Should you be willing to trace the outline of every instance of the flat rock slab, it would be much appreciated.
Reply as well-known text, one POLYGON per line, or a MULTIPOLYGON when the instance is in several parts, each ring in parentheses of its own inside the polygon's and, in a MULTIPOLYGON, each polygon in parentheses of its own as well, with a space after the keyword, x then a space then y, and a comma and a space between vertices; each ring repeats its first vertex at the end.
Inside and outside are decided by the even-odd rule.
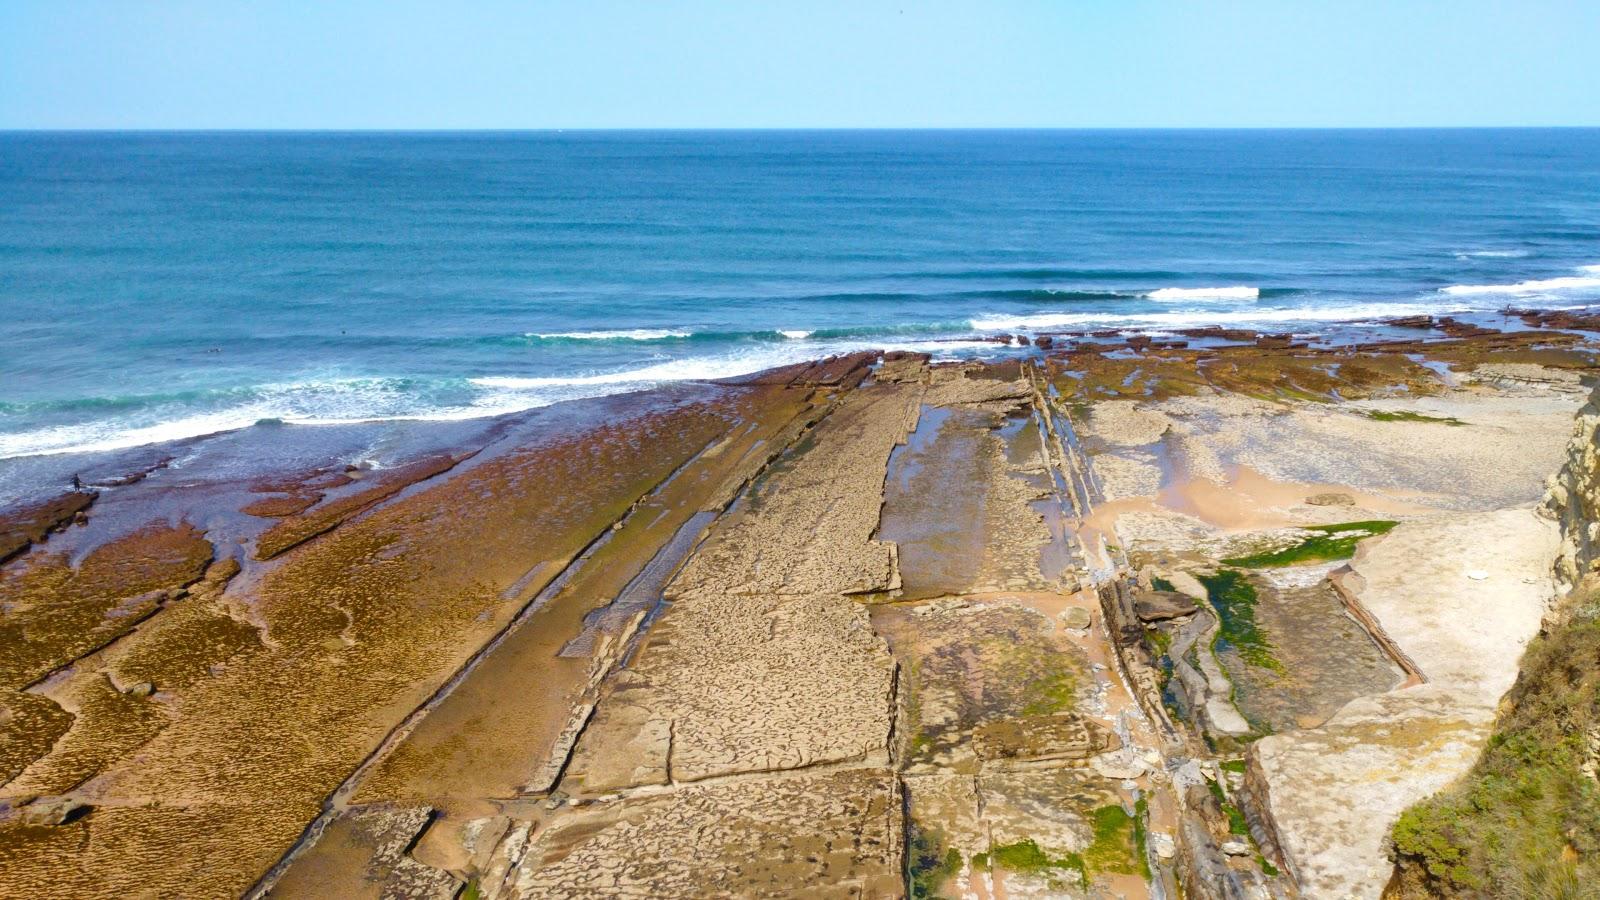
POLYGON ((1103 726, 1076 713, 1062 713, 1053 715, 999 720, 981 725, 973 731, 973 742, 975 754, 986 763, 1008 760, 1081 760, 1115 748, 1121 743, 1115 734, 1103 726))
POLYGON ((1315 729, 1264 738, 1255 744, 1256 762, 1269 787, 1271 813, 1304 894, 1316 898, 1379 898, 1393 868, 1385 852, 1390 828, 1405 808, 1445 787, 1474 763, 1494 721, 1494 708, 1465 702, 1452 688, 1424 685, 1351 701, 1330 721, 1315 729))
POLYGON ((698 780, 723 775, 791 769, 832 762, 887 763, 895 666, 885 642, 872 631, 864 606, 840 596, 780 599, 725 596, 687 600, 674 605, 654 626, 646 652, 619 677, 580 740, 562 786, 571 793, 600 793, 639 785, 698 780))
POLYGON ((1525 508, 1484 513, 1451 515, 1404 523, 1379 541, 1362 544, 1345 583, 1396 644, 1414 662, 1428 682, 1471 692, 1480 702, 1495 703, 1514 683, 1523 649, 1538 630, 1546 602, 1552 595, 1551 566, 1560 541, 1556 525, 1525 508))
POLYGON ((887 644, 872 629, 865 607, 845 595, 853 591, 887 589, 893 572, 889 545, 873 539, 888 458, 913 424, 922 388, 911 384, 863 388, 847 397, 808 437, 745 494, 739 507, 722 520, 665 591, 670 604, 651 628, 634 661, 617 679, 579 740, 563 785, 570 793, 589 793, 844 762, 887 764, 895 670, 887 644))
POLYGON ((497 896, 521 898, 576 897, 895 897, 902 896, 903 804, 898 781, 889 769, 857 769, 825 774, 769 777, 687 786, 672 793, 593 804, 563 814, 537 835, 497 896))

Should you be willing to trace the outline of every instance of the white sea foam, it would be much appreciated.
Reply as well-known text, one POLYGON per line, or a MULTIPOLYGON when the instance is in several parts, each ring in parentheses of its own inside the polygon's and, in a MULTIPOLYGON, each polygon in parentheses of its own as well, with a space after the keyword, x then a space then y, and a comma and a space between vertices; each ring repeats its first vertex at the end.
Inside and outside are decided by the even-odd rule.
POLYGON ((528 333, 524 336, 548 339, 601 340, 624 340, 647 341, 674 338, 686 338, 692 336, 693 332, 679 329, 620 329, 550 333, 528 333))
POLYGON ((1410 303, 1376 303, 1339 307, 1253 308, 1244 310, 1137 313, 1048 313, 1029 315, 987 315, 974 318, 969 323, 975 330, 993 332, 1072 327, 1150 327, 1170 329, 1214 325, 1256 325, 1270 327, 1279 323, 1306 322, 1363 322, 1392 317, 1469 311, 1470 307, 1460 304, 1449 305, 1410 303))
POLYGON ((794 340, 802 340, 811 336, 814 332, 811 330, 780 330, 777 332, 786 338, 794 340))
POLYGON ((1254 300, 1259 298, 1259 288, 1250 286, 1224 286, 1226 287, 1164 288, 1151 291, 1145 295, 1147 299, 1166 302, 1247 300, 1254 300))
POLYGON ((79 425, 63 425, 14 434, 0 435, 0 458, 73 452, 94 452, 115 450, 185 439, 241 428, 267 417, 255 416, 247 411, 231 410, 183 417, 149 425, 135 426, 113 420, 79 425))
POLYGON ((996 345, 985 341, 878 341, 861 338, 826 342, 775 342, 716 356, 689 357, 625 369, 558 376, 495 375, 466 379, 444 394, 451 399, 429 401, 411 381, 385 379, 312 379, 256 387, 243 401, 224 409, 154 421, 163 410, 146 409, 132 415, 97 421, 56 426, 0 436, 0 458, 72 452, 109 451, 203 436, 251 426, 265 419, 292 425, 342 425, 401 420, 455 421, 512 413, 565 401, 634 391, 669 383, 734 377, 832 354, 871 348, 914 350, 944 357, 977 348, 993 350, 996 345))
POLYGON ((579 375, 526 377, 518 376, 489 376, 469 379, 472 384, 484 388, 524 390, 541 388, 646 384, 670 381, 703 380, 731 377, 811 357, 813 352, 796 347, 793 352, 759 352, 710 357, 692 357, 662 362, 636 368, 579 375))
MULTIPOLYGON (((1524 295, 1577 290, 1600 289, 1600 277, 1586 276, 1567 276, 1548 279, 1530 280, 1511 284, 1453 285, 1439 289, 1441 293, 1452 295, 1524 295)), ((1600 273, 1600 269, 1585 266, 1580 271, 1600 273)))

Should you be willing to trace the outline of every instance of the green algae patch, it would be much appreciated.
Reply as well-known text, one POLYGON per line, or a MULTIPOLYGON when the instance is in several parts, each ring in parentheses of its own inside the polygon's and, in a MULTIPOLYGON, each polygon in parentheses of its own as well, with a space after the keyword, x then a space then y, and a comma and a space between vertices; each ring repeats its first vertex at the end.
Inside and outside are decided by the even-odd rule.
POLYGON ((1079 884, 1087 887, 1088 879, 1085 857, 1076 853, 1069 853, 1059 858, 1051 857, 1040 848, 1034 840, 1028 839, 1014 843, 992 847, 988 854, 979 854, 973 858, 974 868, 998 868, 1018 874, 1034 875, 1053 879, 1068 872, 1074 873, 1079 884))
POLYGON ((1133 821, 1136 856, 1140 874, 1147 882, 1151 880, 1152 874, 1149 865, 1147 821, 1148 823, 1148 800, 1146 795, 1141 794, 1135 805, 1135 811, 1133 821))
POLYGON ((907 854, 907 880, 910 886, 910 897, 914 900, 930 900, 939 896, 939 888, 961 869, 961 852, 953 847, 946 849, 941 835, 937 832, 913 826, 907 854))
POLYGON ((1222 770, 1238 774, 1244 774, 1247 766, 1245 759, 1234 759, 1220 762, 1219 766, 1222 770))
POLYGON ((1165 631, 1158 628, 1146 628, 1145 636, 1152 652, 1157 659, 1166 656, 1171 646, 1172 636, 1165 631))
POLYGON ((1229 801, 1219 783, 1210 779, 1206 779, 1208 789, 1221 808, 1228 820, 1230 833, 1237 835, 1248 835, 1249 831, 1247 822, 1242 812, 1233 804, 1229 801))
POLYGON ((1216 641, 1225 642, 1237 650, 1246 663, 1280 673, 1286 672, 1284 666, 1275 656, 1270 642, 1257 623, 1255 615, 1257 592, 1245 573, 1231 569, 1223 569, 1214 574, 1199 577, 1219 615, 1220 627, 1216 641))
POLYGON ((1046 716, 1073 709, 1075 695, 1075 678, 1071 672, 1055 671, 1043 675, 1029 684, 1028 701, 1020 711, 1023 716, 1046 716))
POLYGON ((1177 590, 1174 584, 1170 581, 1164 578, 1158 577, 1153 577, 1151 581, 1153 589, 1161 591, 1174 592, 1177 590))
POLYGON ((1317 533, 1295 545, 1277 550, 1224 559, 1223 564, 1245 568, 1267 568, 1344 559, 1353 555, 1356 545, 1365 538, 1386 533, 1394 528, 1399 522, 1387 520, 1364 521, 1318 526, 1307 526, 1303 530, 1317 533))
POLYGON ((1555 626, 1528 645, 1517 684, 1507 698, 1502 716, 1474 768, 1453 786, 1402 813, 1393 829, 1401 896, 1591 897, 1582 887, 1600 884, 1600 783, 1594 775, 1594 742, 1600 733, 1600 619, 1584 615, 1583 602, 1595 594, 1576 595, 1568 608, 1578 610, 1573 620, 1555 626))
POLYGON ((1017 641, 1007 634, 983 640, 980 651, 999 661, 1009 685, 995 685, 987 692, 1000 701, 1001 708, 1015 709, 1021 716, 1044 716, 1071 710, 1076 700, 1076 687, 1081 674, 1072 659, 1053 645, 1043 640, 1017 641))
POLYGON ((1135 815, 1130 815, 1119 805, 1107 805, 1093 810, 1093 841, 1082 855, 1088 871, 1139 875, 1148 880, 1150 875, 1144 852, 1144 834, 1142 809, 1136 808, 1135 815))
POLYGON ((1452 426, 1463 426, 1468 423, 1452 417, 1437 417, 1409 411, 1370 410, 1363 413, 1366 417, 1377 421, 1392 422, 1414 422, 1442 424, 1452 426))

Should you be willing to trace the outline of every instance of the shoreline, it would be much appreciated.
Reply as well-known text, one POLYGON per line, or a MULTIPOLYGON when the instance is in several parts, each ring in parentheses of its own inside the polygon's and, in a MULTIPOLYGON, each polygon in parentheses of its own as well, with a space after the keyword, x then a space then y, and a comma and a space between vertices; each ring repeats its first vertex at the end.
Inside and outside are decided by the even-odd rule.
MULTIPOLYGON (((1118 327, 1093 329, 1025 328, 1020 331, 924 340, 917 350, 898 349, 894 340, 879 346, 866 341, 833 353, 821 352, 773 367, 774 372, 828 356, 868 352, 891 353, 925 353, 943 362, 998 361, 1045 357, 1074 347, 1089 348, 1126 342, 1130 348, 1160 347, 1201 349, 1303 342, 1314 347, 1374 347, 1384 343, 1428 343, 1475 335, 1487 329, 1513 334, 1547 329, 1600 338, 1600 307, 1588 307, 1509 308, 1466 314, 1425 314, 1377 319, 1315 320, 1316 329, 1282 331, 1211 324, 1152 329, 1118 327), (947 357, 928 352, 942 344, 975 352, 947 357)), ((183 456, 197 446, 233 435, 256 434, 267 447, 291 443, 356 445, 393 439, 384 433, 409 429, 440 452, 448 452, 453 443, 471 444, 478 435, 541 409, 703 384, 735 383, 760 376, 766 369, 760 368, 723 376, 675 378, 641 382, 624 390, 551 401, 508 411, 440 417, 399 415, 334 420, 263 418, 231 427, 118 446, 67 447, 0 457, 0 511, 39 496, 29 486, 56 479, 69 481, 75 471, 96 471, 100 481, 115 482, 183 456), (327 430, 329 436, 322 442, 301 429, 327 430), (296 433, 292 439, 266 434, 274 428, 296 433)), ((349 464, 363 463, 347 450, 349 464)))
POLYGON ((1453 319, 1390 325, 1406 340, 1334 340, 1200 328, 1179 336, 1029 334, 1029 351, 1003 360, 936 363, 923 354, 862 352, 726 379, 571 401, 491 419, 434 425, 258 426, 168 445, 13 465, 0 484, 35 477, 30 503, 4 509, 0 600, 30 652, 5 668, 0 794, 0 881, 97 897, 164 888, 294 896, 312 889, 450 895, 469 883, 493 897, 632 888, 666 893, 805 883, 894 895, 911 877, 976 896, 1029 892, 1072 878, 1137 893, 1144 879, 1225 880, 1281 895, 1274 867, 1304 879, 1312 868, 1296 824, 1321 814, 1252 749, 1315 733, 1348 703, 1405 689, 1384 653, 1343 610, 1356 588, 1329 566, 1249 562, 1350 532, 1351 567, 1366 572, 1427 523, 1536 503, 1596 370, 1591 318, 1531 312, 1504 333, 1453 319), (1238 608, 1215 586, 1228 570, 1253 592, 1238 608), (1277 823, 1250 838, 1227 830, 1230 807, 1252 824, 1277 823), (1164 668, 1167 647, 1198 648, 1164 668), (68 491, 74 473, 96 494, 68 491))

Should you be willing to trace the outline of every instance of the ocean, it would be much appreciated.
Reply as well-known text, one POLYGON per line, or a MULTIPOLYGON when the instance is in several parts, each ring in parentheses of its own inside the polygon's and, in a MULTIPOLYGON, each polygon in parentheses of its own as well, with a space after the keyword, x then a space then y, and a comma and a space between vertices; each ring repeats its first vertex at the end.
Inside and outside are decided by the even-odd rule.
POLYGON ((298 423, 474 418, 680 380, 724 377, 863 346, 912 349, 948 356, 1003 353, 986 335, 1111 327, 1159 330, 1214 323, 1302 331, 1335 321, 1453 312, 1490 316, 1506 306, 1574 307, 1600 302, 1600 130, 1556 130, 330 133, 0 133, 0 458, 122 448, 274 421, 298 423))

